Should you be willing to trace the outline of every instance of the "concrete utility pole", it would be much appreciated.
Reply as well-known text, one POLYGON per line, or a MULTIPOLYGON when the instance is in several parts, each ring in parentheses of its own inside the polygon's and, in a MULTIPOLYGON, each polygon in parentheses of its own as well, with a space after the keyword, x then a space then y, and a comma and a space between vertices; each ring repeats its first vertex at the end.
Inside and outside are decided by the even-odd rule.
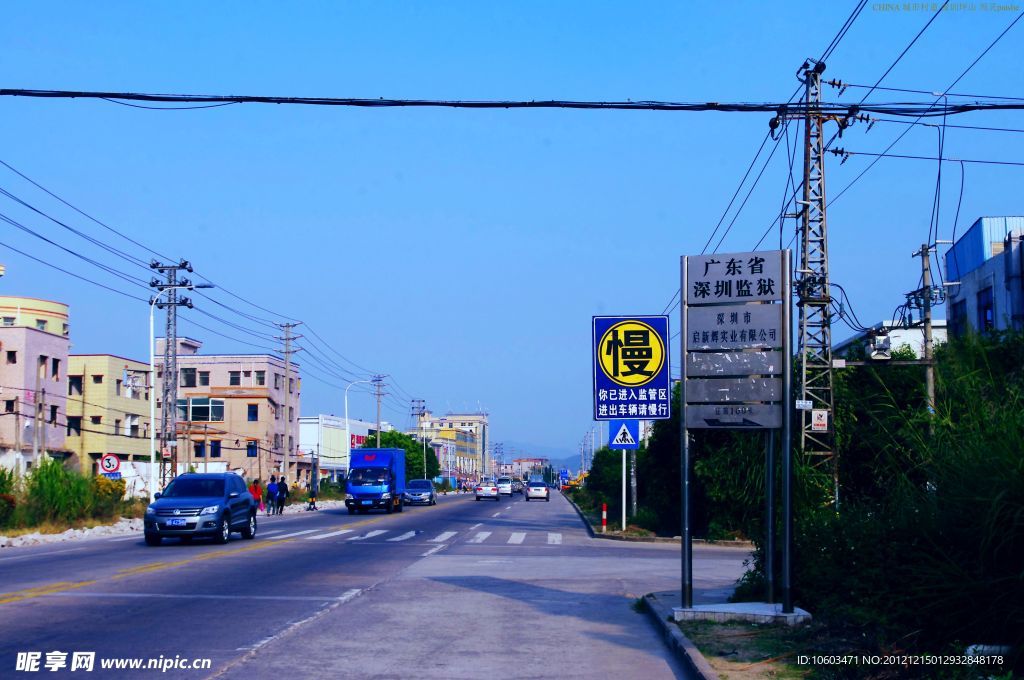
POLYGON ((425 400, 421 399, 412 399, 411 415, 418 417, 417 424, 417 429, 420 436, 423 450, 423 477, 427 479, 426 466, 426 438, 423 432, 423 417, 426 411, 425 400))
POLYGON ((167 309, 161 398, 160 449, 172 448, 171 456, 167 460, 161 456, 161 486, 166 486, 177 473, 177 436, 176 427, 178 375, 176 354, 177 350, 176 313, 179 306, 193 307, 191 301, 187 298, 177 296, 178 289, 190 286, 188 279, 178 279, 178 272, 183 270, 190 273, 194 270, 187 260, 182 259, 176 264, 164 264, 154 260, 150 263, 150 268, 165 276, 167 280, 152 279, 149 285, 158 290, 151 301, 157 308, 167 309), (165 302, 154 302, 164 291, 168 294, 165 302), (174 446, 170 447, 172 441, 174 446))
POLYGON ((298 326, 301 322, 289 323, 277 324, 284 332, 284 336, 276 338, 284 342, 285 379, 284 384, 284 408, 285 430, 282 445, 283 450, 282 469, 282 475, 289 476, 289 462, 290 452, 289 435, 291 431, 290 401, 291 389, 291 356, 296 350, 292 350, 292 341, 303 336, 292 336, 292 329, 298 326))
POLYGON ((838 459, 833 443, 834 423, 831 329, 831 306, 827 237, 823 125, 826 120, 821 113, 821 75, 825 69, 825 63, 808 60, 799 71, 805 86, 803 199, 800 203, 799 263, 795 279, 799 311, 799 323, 800 399, 812 402, 812 409, 826 412, 827 430, 814 430, 812 410, 801 410, 800 443, 805 456, 814 466, 829 465, 833 476, 834 502, 838 506, 838 459))
MULTIPOLYGON (((936 250, 938 244, 949 243, 953 242, 939 240, 934 245, 922 244, 920 249, 911 256, 921 258, 922 272, 922 287, 907 295, 909 305, 922 310, 922 321, 924 337, 923 358, 926 374, 926 399, 927 407, 930 416, 935 414, 935 384, 933 350, 932 305, 943 301, 945 296, 943 290, 935 288, 932 283, 931 270, 931 256, 936 250)), ((930 434, 934 429, 934 425, 930 420, 929 425, 930 434)))
POLYGON ((376 412, 376 446, 380 449, 381 435, 381 405, 382 397, 386 395, 383 391, 384 386, 383 379, 384 375, 377 375, 371 380, 374 385, 377 405, 376 412))

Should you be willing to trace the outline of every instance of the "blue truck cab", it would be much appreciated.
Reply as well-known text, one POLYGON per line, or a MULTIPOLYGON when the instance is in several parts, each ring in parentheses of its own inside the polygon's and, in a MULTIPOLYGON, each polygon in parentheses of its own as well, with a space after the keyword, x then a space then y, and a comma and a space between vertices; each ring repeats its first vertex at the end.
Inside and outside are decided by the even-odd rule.
POLYGON ((404 507, 405 477, 405 451, 401 449, 358 449, 351 452, 349 474, 346 483, 346 495, 345 504, 349 514, 365 513, 372 509, 384 509, 387 513, 402 512, 404 507))

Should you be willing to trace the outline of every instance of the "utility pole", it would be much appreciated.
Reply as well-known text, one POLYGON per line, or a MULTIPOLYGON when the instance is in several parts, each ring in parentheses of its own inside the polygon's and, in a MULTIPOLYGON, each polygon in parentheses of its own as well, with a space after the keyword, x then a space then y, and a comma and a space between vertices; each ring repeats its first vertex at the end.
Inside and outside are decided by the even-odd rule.
POLYGON ((381 433, 381 398, 387 394, 383 392, 384 385, 383 381, 384 375, 375 375, 371 382, 374 384, 375 393, 377 405, 376 414, 376 447, 380 449, 381 433))
POLYGON ((417 424, 417 429, 421 439, 423 454, 423 478, 427 479, 426 466, 426 438, 423 432, 423 417, 426 411, 425 404, 425 400, 421 399, 412 399, 412 406, 411 415, 418 417, 417 424))
MULTIPOLYGON (((934 347, 932 321, 932 305, 942 303, 945 298, 944 290, 935 288, 932 283, 931 270, 931 254, 935 252, 938 244, 953 242, 940 240, 933 244, 922 244, 920 249, 911 255, 921 258, 922 274, 922 287, 907 295, 908 303, 912 308, 922 309, 922 321, 924 338, 923 355, 923 361, 926 373, 926 405, 930 416, 935 414, 935 383, 933 353, 934 347)), ((934 432, 934 425, 930 417, 929 423, 929 433, 934 432)))
POLYGON ((805 86, 803 199, 800 203, 799 263, 795 279, 799 313, 800 400, 811 401, 813 410, 801 410, 800 443, 805 457, 813 466, 826 465, 831 467, 835 508, 839 501, 838 456, 834 449, 834 424, 830 295, 827 236, 823 127, 825 120, 821 113, 821 75, 825 69, 824 62, 809 60, 800 68, 800 76, 805 86), (815 429, 814 411, 825 412, 826 429, 815 429))
POLYGON ((289 323, 277 324, 284 332, 284 336, 276 338, 284 342, 285 379, 284 384, 284 408, 285 430, 282 445, 283 451, 282 473, 286 478, 289 473, 290 442, 289 437, 291 432, 290 397, 292 391, 291 364, 291 356, 296 350, 292 350, 292 341, 303 336, 292 336, 292 330, 302 322, 296 323, 289 323))
POLYGON ((183 270, 190 273, 194 270, 188 261, 182 259, 176 264, 164 264, 154 260, 149 267, 164 276, 165 282, 155 278, 149 284, 160 292, 167 290, 167 300, 156 303, 156 307, 167 310, 161 391, 160 447, 161 453, 161 487, 166 486, 177 473, 177 435, 176 428, 178 373, 176 356, 177 352, 176 314, 178 306, 193 307, 190 299, 177 296, 177 289, 191 284, 187 279, 178 279, 178 272, 183 270), (172 448, 170 459, 163 458, 162 451, 166 448, 172 448))

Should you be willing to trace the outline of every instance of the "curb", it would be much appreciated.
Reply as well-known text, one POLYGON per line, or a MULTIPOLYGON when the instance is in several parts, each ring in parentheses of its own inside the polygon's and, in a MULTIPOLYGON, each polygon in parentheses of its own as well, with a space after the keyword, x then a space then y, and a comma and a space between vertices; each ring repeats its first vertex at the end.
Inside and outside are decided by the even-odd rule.
MULTIPOLYGON (((573 507, 584 523, 590 537, 599 539, 630 542, 655 543, 673 543, 677 544, 681 543, 681 538, 659 537, 655 536, 651 537, 625 536, 598 533, 593 527, 589 519, 578 505, 568 495, 562 494, 573 507)), ((730 540, 720 541, 711 541, 704 539, 692 539, 692 543, 724 547, 734 547, 754 550, 753 542, 747 541, 730 540)))
POLYGON ((659 629, 668 647, 686 670, 695 677, 705 680, 717 680, 718 676, 706 659, 692 642, 682 632, 674 623, 669 621, 672 616, 672 612, 661 604, 655 593, 647 593, 642 599, 645 611, 649 617, 659 629))

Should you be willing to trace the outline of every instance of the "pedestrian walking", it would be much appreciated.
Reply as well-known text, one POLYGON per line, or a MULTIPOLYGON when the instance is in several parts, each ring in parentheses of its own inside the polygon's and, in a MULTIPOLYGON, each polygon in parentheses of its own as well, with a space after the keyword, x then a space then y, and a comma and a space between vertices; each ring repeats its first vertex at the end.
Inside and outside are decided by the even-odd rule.
POLYGON ((277 501, 278 489, 278 485, 276 482, 276 477, 272 475, 269 483, 266 488, 266 507, 267 517, 275 513, 277 501))
POLYGON ((289 488, 283 476, 282 477, 278 484, 277 491, 277 505, 276 503, 277 514, 283 514, 283 510, 289 494, 289 488))
POLYGON ((265 506, 263 499, 263 489, 261 485, 261 480, 257 477, 251 484, 249 488, 250 493, 257 504, 259 513, 263 511, 265 506))

